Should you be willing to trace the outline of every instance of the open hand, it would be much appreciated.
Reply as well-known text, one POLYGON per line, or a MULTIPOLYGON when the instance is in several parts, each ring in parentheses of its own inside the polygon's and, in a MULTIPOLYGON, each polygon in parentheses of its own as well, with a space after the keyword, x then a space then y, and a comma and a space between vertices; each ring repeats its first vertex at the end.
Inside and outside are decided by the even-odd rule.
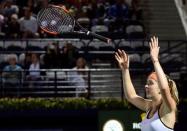
POLYGON ((127 54, 126 54, 124 50, 117 49, 119 50, 115 53, 115 57, 118 62, 119 66, 122 70, 130 68, 129 67, 129 58, 127 54))
POLYGON ((150 55, 153 62, 158 61, 159 50, 160 48, 158 45, 158 37, 155 37, 155 36, 151 38, 151 42, 149 42, 150 50, 150 55))

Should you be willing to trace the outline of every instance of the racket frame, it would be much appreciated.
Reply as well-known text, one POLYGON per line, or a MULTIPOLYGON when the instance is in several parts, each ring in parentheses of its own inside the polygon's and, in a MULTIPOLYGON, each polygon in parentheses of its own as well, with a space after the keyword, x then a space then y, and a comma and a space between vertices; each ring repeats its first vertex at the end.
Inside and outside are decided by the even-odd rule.
MULTIPOLYGON (((72 27, 73 27, 73 30, 76 24, 80 29, 79 31, 74 31, 74 30, 70 32, 72 32, 82 34, 84 34, 94 36, 101 40, 106 41, 108 43, 112 42, 110 41, 112 40, 108 38, 97 34, 88 30, 85 28, 81 26, 79 22, 75 20, 75 18, 71 15, 67 9, 61 5, 61 6, 54 5, 50 5, 46 8, 52 7, 53 8, 57 8, 61 10, 65 11, 65 13, 66 13, 72 18, 74 23, 72 27)), ((60 32, 52 32, 45 29, 40 26, 40 27, 43 31, 53 35, 58 35, 62 33, 60 32)), ((38 20, 38 18, 39 14, 37 17, 37 22, 38 20)))

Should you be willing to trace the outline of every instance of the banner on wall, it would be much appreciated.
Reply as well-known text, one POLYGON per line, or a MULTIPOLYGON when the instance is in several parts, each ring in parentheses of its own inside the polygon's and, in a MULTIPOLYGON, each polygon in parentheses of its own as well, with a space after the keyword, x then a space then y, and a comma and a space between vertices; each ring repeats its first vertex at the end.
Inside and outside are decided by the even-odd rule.
POLYGON ((113 111, 99 111, 98 115, 99 131, 140 131, 140 123, 145 116, 145 115, 146 114, 139 110, 117 110, 113 111))

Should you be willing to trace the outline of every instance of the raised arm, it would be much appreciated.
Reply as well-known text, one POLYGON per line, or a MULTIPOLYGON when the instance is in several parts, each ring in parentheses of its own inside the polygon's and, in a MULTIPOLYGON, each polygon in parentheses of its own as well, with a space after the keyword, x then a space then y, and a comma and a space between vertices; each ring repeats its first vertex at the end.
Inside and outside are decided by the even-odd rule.
POLYGON ((119 66, 120 67, 122 71, 123 83, 123 88, 125 95, 126 99, 131 103, 140 109, 144 111, 147 111, 148 110, 150 101, 145 99, 142 97, 137 95, 133 85, 131 79, 129 71, 129 58, 127 54, 126 55, 125 51, 117 50, 119 51, 115 53, 115 57, 118 62, 119 66))
POLYGON ((171 95, 169 86, 168 81, 164 72, 161 66, 158 58, 160 46, 159 48, 158 43, 158 38, 154 37, 152 37, 151 40, 150 44, 149 42, 150 49, 150 53, 151 57, 154 67, 158 80, 159 86, 161 91, 162 97, 165 103, 170 111, 176 109, 176 103, 174 99, 172 97, 172 95, 171 95))

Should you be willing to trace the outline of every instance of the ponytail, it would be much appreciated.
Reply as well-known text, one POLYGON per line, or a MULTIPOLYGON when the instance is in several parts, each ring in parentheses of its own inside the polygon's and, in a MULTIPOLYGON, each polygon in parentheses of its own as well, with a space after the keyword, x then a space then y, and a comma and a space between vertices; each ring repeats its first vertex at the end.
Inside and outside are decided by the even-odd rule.
POLYGON ((175 101, 177 105, 178 103, 179 105, 179 97, 177 88, 176 84, 173 80, 169 79, 168 80, 168 84, 170 89, 171 95, 175 101))

